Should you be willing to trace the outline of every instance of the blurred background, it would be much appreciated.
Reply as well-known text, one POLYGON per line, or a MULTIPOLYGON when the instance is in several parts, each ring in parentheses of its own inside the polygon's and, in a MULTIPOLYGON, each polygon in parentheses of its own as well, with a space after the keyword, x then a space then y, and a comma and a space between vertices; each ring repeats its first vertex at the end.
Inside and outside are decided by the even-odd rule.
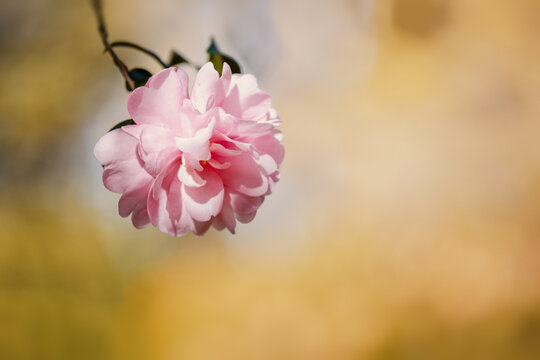
MULTIPOLYGON (((101 168, 91 153, 95 142, 114 124, 128 118, 123 80, 102 47, 88 0, 1 0, 0 13, 0 359, 539 359, 540 351, 540 4, 537 0, 493 1, 477 0, 106 0, 105 13, 111 40, 129 40, 153 49, 165 59, 172 48, 202 64, 210 37, 214 35, 222 50, 239 60, 246 71, 256 75, 282 117, 286 151, 281 180, 252 223, 239 226, 236 236, 213 230, 203 237, 172 238, 153 228, 138 230, 117 214, 117 196, 101 186, 101 168)), ((129 49, 117 51, 128 66, 160 70, 150 59, 129 49)))

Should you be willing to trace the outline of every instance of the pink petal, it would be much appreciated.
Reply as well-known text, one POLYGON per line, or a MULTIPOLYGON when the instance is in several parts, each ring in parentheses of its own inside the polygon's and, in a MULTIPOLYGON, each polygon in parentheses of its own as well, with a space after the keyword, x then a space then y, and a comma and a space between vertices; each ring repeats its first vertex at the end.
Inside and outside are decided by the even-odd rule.
POLYGON ((131 219, 134 226, 138 229, 144 228, 145 227, 150 224, 150 221, 148 212, 146 207, 138 207, 132 214, 132 215, 131 219))
POLYGON ((252 221, 256 215, 257 211, 247 214, 236 214, 236 218, 239 222, 244 224, 248 223, 252 221))
POLYGON ((193 220, 193 226, 192 230, 195 235, 199 235, 200 236, 205 234, 211 226, 213 221, 211 220, 203 222, 198 222, 200 221, 193 220))
POLYGON ((175 145, 175 143, 170 133, 166 128, 154 126, 146 126, 140 134, 139 155, 144 164, 145 169, 151 176, 157 176, 159 172, 173 161, 180 158, 181 153, 175 145))
POLYGON ((277 165, 279 165, 282 163, 284 156, 284 148, 281 142, 276 135, 281 134, 281 132, 277 130, 273 130, 273 131, 263 136, 252 139, 252 145, 256 148, 258 153, 263 154, 268 154, 273 158, 277 165))
POLYGON ((119 216, 126 217, 139 208, 146 208, 147 200, 147 196, 152 183, 150 181, 139 184, 141 185, 137 186, 122 194, 118 204, 119 216))
POLYGON ((275 172, 269 176, 268 181, 269 179, 269 187, 267 195, 271 193, 272 192, 275 185, 279 180, 280 179, 280 175, 279 171, 277 171, 275 172))
POLYGON ((227 148, 221 144, 217 143, 212 143, 210 146, 210 151, 214 154, 224 156, 234 156, 242 154, 242 150, 236 149, 231 149, 227 148))
POLYGON ((242 194, 236 193, 229 193, 230 199, 230 203, 233 210, 238 214, 247 214, 255 212, 260 206, 264 200, 264 196, 253 197, 242 194))
MULTIPOLYGON (((183 204, 181 192, 182 185, 171 170, 162 182, 160 187, 156 191, 153 189, 157 194, 157 199, 152 196, 148 196, 148 211, 150 220, 154 226, 158 226, 160 230, 173 236, 182 236, 190 230, 192 223, 188 215, 183 209, 183 204)), ((157 187, 157 184, 152 185, 157 187)))
POLYGON ((249 143, 244 142, 235 140, 228 136, 223 133, 217 131, 213 133, 212 142, 218 143, 224 147, 228 149, 233 149, 240 150, 246 152, 250 152, 253 150, 253 146, 249 143))
POLYGON ((122 193, 130 189, 134 179, 139 179, 136 181, 150 180, 151 178, 142 167, 137 155, 137 140, 120 129, 116 129, 104 135, 97 143, 94 148, 94 154, 97 159, 105 168, 103 175, 103 180, 105 187, 111 191, 118 193, 122 193))
POLYGON ((228 169, 222 170, 219 171, 225 185, 234 189, 241 193, 251 196, 260 196, 265 194, 268 189, 268 181, 261 168, 249 154, 245 153, 241 155, 228 158, 231 165, 228 169))
POLYGON ((210 143, 209 141, 212 136, 215 125, 215 119, 213 118, 207 125, 207 126, 199 130, 191 137, 187 138, 177 137, 175 138, 176 146, 183 151, 182 162, 189 167, 201 171, 202 167, 199 162, 209 160, 211 156, 210 151, 210 143))
POLYGON ((215 106, 221 104, 225 95, 226 88, 228 89, 231 76, 231 72, 228 64, 224 64, 223 70, 221 79, 211 62, 207 62, 199 71, 196 77, 191 93, 191 99, 195 108, 200 112, 204 113, 215 106))
POLYGON ((258 165, 263 169, 266 175, 270 175, 278 169, 278 165, 274 159, 273 157, 268 154, 264 154, 256 156, 255 155, 255 160, 258 165))
POLYGON ((179 167, 178 178, 180 182, 190 187, 199 187, 203 186, 207 183, 194 168, 190 168, 183 165, 179 167))
POLYGON ((232 234, 235 234, 236 222, 232 208, 228 204, 227 200, 225 198, 222 210, 220 214, 214 218, 213 225, 216 229, 221 230, 226 227, 232 234))
POLYGON ((222 181, 216 173, 210 170, 206 170, 200 175, 206 181, 205 185, 198 187, 191 187, 184 184, 182 187, 182 195, 185 207, 185 208, 192 218, 198 221, 206 221, 210 220, 212 216, 218 215, 222 208, 224 194, 224 190, 222 181))
POLYGON ((228 162, 219 160, 214 157, 209 160, 208 159, 208 164, 214 168, 215 169, 221 170, 229 168, 231 164, 228 162))
POLYGON ((189 82, 187 74, 182 70, 175 67, 165 69, 154 75, 144 87, 140 87, 134 90, 130 95, 128 101, 128 111, 133 119, 138 124, 150 124, 167 126, 174 128, 180 115, 181 107, 184 99, 188 98, 188 86, 189 82))
POLYGON ((202 146, 208 150, 209 145, 209 141, 213 133, 215 127, 216 121, 214 117, 213 119, 208 122, 207 126, 198 130, 193 136, 189 137, 175 137, 176 146, 184 152, 193 152, 200 149, 202 146))
POLYGON ((146 226, 150 222, 147 209, 147 197, 152 183, 151 178, 146 178, 133 179, 130 190, 123 193, 118 203, 119 216, 126 217, 132 214, 132 221, 135 227, 140 228, 146 226))
POLYGON ((259 89, 256 78, 250 74, 243 75, 235 73, 232 77, 229 90, 221 105, 226 112, 240 119, 249 120, 255 120, 265 118, 271 107, 271 99, 269 95, 259 89))

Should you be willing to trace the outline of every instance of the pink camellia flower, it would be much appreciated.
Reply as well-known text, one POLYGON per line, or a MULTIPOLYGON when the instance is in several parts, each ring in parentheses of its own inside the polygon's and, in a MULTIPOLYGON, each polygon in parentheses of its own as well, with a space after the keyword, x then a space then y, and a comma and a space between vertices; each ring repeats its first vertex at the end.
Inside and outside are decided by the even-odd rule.
POLYGON ((112 131, 103 136, 95 146, 94 153, 99 162, 104 166, 103 181, 106 188, 113 192, 122 194, 119 203, 119 214, 123 217, 130 215, 135 227, 142 228, 150 223, 169 235, 180 236, 189 231, 201 236, 212 225, 218 229, 228 228, 234 234, 237 220, 245 224, 253 219, 258 209, 279 178, 278 167, 283 160, 284 149, 281 143, 281 132, 275 128, 281 122, 271 104, 270 96, 259 89, 255 77, 251 75, 233 74, 225 62, 221 78, 211 63, 207 63, 198 72, 190 95, 188 76, 183 70, 175 67, 165 69, 151 77, 146 85, 133 91, 128 99, 128 110, 135 123, 112 131))

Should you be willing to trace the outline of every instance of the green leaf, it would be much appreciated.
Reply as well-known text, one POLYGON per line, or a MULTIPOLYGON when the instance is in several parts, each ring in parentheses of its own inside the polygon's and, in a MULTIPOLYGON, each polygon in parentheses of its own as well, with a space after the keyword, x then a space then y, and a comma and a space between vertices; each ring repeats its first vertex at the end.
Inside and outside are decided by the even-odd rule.
POLYGON ((240 66, 236 60, 235 60, 231 57, 227 55, 221 54, 222 58, 223 56, 223 61, 227 63, 230 66, 232 73, 241 73, 241 69, 240 66))
POLYGON ((211 38, 211 42, 207 50, 208 55, 209 53, 209 60, 214 66, 214 67, 221 77, 223 68, 223 64, 226 63, 230 66, 232 73, 241 73, 241 68, 237 61, 231 57, 225 54, 221 53, 216 43, 214 38, 211 38))
MULTIPOLYGON (((133 81, 135 86, 135 88, 142 86, 144 86, 152 75, 150 72, 144 69, 140 68, 131 69, 128 73, 130 77, 133 81)), ((126 88, 129 90, 127 83, 126 84, 126 88)))
POLYGON ((189 63, 189 61, 187 60, 181 55, 175 51, 171 51, 171 54, 169 59, 168 66, 172 66, 184 63, 189 63))
POLYGON ((133 125, 136 123, 131 119, 127 119, 117 124, 111 128, 108 132, 115 130, 127 125, 133 125))
POLYGON ((213 54, 220 53, 219 49, 218 48, 214 38, 212 36, 211 41, 211 42, 209 46, 206 51, 209 54, 213 54))

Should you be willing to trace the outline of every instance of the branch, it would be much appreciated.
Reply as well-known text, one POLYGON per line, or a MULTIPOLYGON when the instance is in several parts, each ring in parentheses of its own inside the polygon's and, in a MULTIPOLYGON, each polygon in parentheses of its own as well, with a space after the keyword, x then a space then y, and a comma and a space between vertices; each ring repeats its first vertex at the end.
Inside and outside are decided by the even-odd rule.
POLYGON ((169 65, 162 60, 157 54, 148 49, 144 48, 143 47, 133 43, 125 41, 117 41, 110 44, 111 48, 118 46, 132 48, 140 51, 152 57, 165 68, 169 67, 169 65))
POLYGON ((132 91, 135 87, 133 80, 130 78, 128 69, 124 62, 122 62, 113 49, 110 44, 108 40, 108 35, 107 30, 104 19, 103 12, 102 0, 91 0, 91 2, 96 18, 98 25, 98 31, 105 49, 111 56, 115 65, 117 66, 125 80, 127 84, 129 90, 132 91))

